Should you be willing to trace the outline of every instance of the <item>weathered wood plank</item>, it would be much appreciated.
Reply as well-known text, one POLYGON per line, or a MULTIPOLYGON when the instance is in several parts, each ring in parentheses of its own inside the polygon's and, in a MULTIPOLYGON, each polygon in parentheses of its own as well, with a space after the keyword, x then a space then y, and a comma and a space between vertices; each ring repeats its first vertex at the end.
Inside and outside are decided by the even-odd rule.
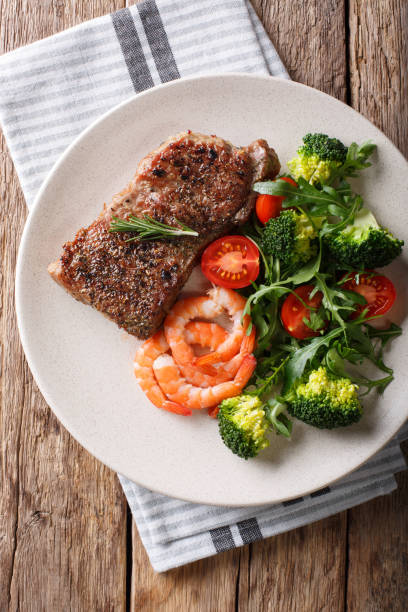
MULTIPOLYGON (((406 472, 397 475, 398 489, 393 494, 379 498, 349 511, 349 556, 347 599, 347 609, 351 612, 369 611, 374 612, 406 612, 408 605, 408 512, 408 478, 406 472)), ((404 446, 408 452, 408 445, 404 446)))
POLYGON ((404 0, 372 0, 368 3, 357 0, 350 0, 349 20, 350 38, 351 105, 373 122, 376 126, 383 130, 403 153, 408 157, 408 109, 407 105, 408 85, 408 45, 407 41, 408 21, 408 3, 404 0))
MULTIPOLYGON (((17 250, 26 212, 24 200, 3 139, 0 156, 1 198, 0 216, 2 273, 1 277, 2 305, 0 316, 2 359, 0 431, 1 443, 0 550, 0 610, 49 610, 124 609, 126 577, 126 505, 115 475, 84 451, 60 425, 41 397, 26 366, 18 337, 14 309, 14 274, 17 250)), ((73 24, 122 6, 121 2, 94 0, 87 2, 21 2, 14 0, 0 5, 0 21, 1 43, 3 52, 51 34, 73 24)))
POLYGON ((312 612, 319 610, 330 612, 340 612, 344 610, 344 600, 346 561, 346 552, 345 539, 347 518, 345 512, 330 518, 252 545, 249 580, 247 584, 241 583, 239 603, 239 609, 243 611, 252 610, 259 612, 312 612))
POLYGON ((0 419, 1 465, 0 526, 0 610, 7 610, 13 572, 15 552, 17 540, 16 535, 18 520, 19 492, 19 455, 22 421, 22 411, 26 389, 25 380, 26 372, 15 320, 13 293, 13 280, 18 242, 26 214, 14 172, 2 137, 1 142, 1 180, 0 185, 2 206, 0 206, 1 256, 1 283, 2 287, 0 320, 1 340, 1 404, 0 419), (9 202, 16 202, 16 206, 10 207, 9 202))
POLYGON ((133 530, 133 566, 131 590, 131 612, 146 612, 173 611, 204 612, 211 611, 234 612, 236 608, 236 590, 241 572, 246 571, 249 548, 231 551, 178 568, 162 574, 154 574, 136 529, 133 530))
MULTIPOLYGON (((403 0, 373 0, 368 3, 351 0, 349 13, 350 25, 350 54, 351 104, 384 131, 406 156, 408 155, 408 109, 407 105, 408 83, 408 49, 406 35, 408 28, 408 4, 403 0)), ((348 609, 356 612, 360 610, 402 612, 408 608, 408 584, 407 580, 408 562, 408 472, 396 476, 400 488, 391 495, 378 499, 349 511, 349 562, 347 600, 348 609)), ((408 452, 408 443, 404 448, 408 452)))
POLYGON ((302 0, 295 0, 291 2, 284 0, 251 0, 280 56, 293 80, 309 85, 345 101, 346 95, 345 1, 332 0, 310 0, 306 2, 302 0))

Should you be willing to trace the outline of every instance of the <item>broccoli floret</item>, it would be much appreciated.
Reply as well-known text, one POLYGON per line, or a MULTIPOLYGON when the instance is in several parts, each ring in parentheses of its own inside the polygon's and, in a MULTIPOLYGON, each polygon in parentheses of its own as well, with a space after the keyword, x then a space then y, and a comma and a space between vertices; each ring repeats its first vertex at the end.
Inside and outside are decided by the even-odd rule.
POLYGON ((226 399, 221 402, 218 417, 219 431, 222 439, 227 447, 235 454, 242 458, 247 459, 256 456, 260 451, 268 446, 269 442, 266 436, 269 426, 269 422, 266 417, 262 402, 258 397, 244 394, 239 396, 226 399))
POLYGON ((347 226, 340 232, 326 235, 324 241, 332 258, 340 264, 359 269, 368 269, 386 266, 401 253, 404 242, 396 238, 384 228, 380 227, 372 213, 366 209, 361 209, 355 216, 353 224, 347 226))
POLYGON ((317 254, 317 243, 316 239, 318 234, 316 227, 314 227, 306 215, 293 210, 284 210, 278 217, 270 219, 265 226, 261 242, 261 246, 266 254, 278 258, 283 265, 292 267, 296 267, 305 263, 317 254))
POLYGON ((303 139, 304 145, 297 151, 307 155, 315 154, 322 160, 336 161, 342 163, 345 161, 347 153, 347 148, 341 141, 336 138, 329 138, 326 134, 316 133, 308 133, 303 139))
POLYGON ((362 407, 357 395, 357 387, 349 378, 329 376, 325 367, 321 367, 316 370, 311 371, 305 380, 297 382, 285 397, 288 404, 288 411, 291 415, 304 422, 315 427, 329 429, 347 426, 359 421, 362 415, 362 407))
POLYGON ((329 138, 327 135, 318 133, 311 134, 309 133, 303 139, 303 145, 297 151, 298 155, 287 163, 288 167, 295 179, 302 177, 312 184, 319 183, 323 184, 329 182, 336 170, 345 162, 347 154, 347 147, 339 140, 335 138, 329 138))

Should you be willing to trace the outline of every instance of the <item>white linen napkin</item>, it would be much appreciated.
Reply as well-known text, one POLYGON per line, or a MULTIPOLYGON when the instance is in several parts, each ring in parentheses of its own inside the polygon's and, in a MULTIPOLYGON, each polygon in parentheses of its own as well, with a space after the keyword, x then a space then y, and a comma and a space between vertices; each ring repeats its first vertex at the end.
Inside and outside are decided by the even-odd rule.
MULTIPOLYGON (((60 155, 79 133, 103 113, 136 93, 163 82, 191 75, 230 72, 255 72, 285 78, 289 76, 248 0, 146 0, 140 4, 91 21, 0 57, 0 120, 29 208, 42 182, 60 155)), ((334 485, 305 497, 274 505, 255 508, 228 508, 191 504, 149 491, 118 475, 154 570, 162 571, 310 523, 396 489, 394 474, 406 467, 399 445, 400 441, 408 437, 408 426, 394 440, 361 468, 334 485)))

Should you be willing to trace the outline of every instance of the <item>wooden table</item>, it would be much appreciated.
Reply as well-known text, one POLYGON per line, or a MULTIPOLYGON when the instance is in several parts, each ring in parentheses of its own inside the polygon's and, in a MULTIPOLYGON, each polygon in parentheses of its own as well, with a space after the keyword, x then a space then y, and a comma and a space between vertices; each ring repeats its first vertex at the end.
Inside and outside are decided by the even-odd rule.
MULTIPOLYGON (((402 611, 408 609, 408 556, 407 533, 408 472, 398 475, 399 490, 389 495, 306 527, 160 575, 153 573, 115 474, 80 447, 54 417, 41 396, 26 365, 16 326, 13 289, 17 249, 27 212, 24 200, 4 139, 1 143, 1 251, 2 255, 1 362, 1 420, 0 573, 0 610, 100 611, 104 610, 259 611, 402 611)), ((254 0, 255 7, 294 80, 314 86, 352 105, 382 129, 404 153, 408 154, 407 47, 408 2, 403 0, 254 0)), ((0 3, 1 52, 5 52, 89 19, 126 6, 125 0, 6 0, 0 3)))

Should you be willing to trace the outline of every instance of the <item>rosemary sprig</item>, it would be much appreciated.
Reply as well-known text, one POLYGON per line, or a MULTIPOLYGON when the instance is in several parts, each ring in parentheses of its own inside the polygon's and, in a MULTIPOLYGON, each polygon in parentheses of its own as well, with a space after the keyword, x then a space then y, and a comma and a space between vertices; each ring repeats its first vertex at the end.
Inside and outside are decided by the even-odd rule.
POLYGON ((137 240, 143 240, 143 241, 177 237, 185 235, 197 237, 199 233, 191 229, 179 220, 176 220, 180 227, 173 227, 158 221, 145 214, 141 219, 132 215, 125 219, 121 219, 113 216, 109 230, 111 232, 132 232, 138 234, 133 237, 127 239, 126 242, 137 240))

